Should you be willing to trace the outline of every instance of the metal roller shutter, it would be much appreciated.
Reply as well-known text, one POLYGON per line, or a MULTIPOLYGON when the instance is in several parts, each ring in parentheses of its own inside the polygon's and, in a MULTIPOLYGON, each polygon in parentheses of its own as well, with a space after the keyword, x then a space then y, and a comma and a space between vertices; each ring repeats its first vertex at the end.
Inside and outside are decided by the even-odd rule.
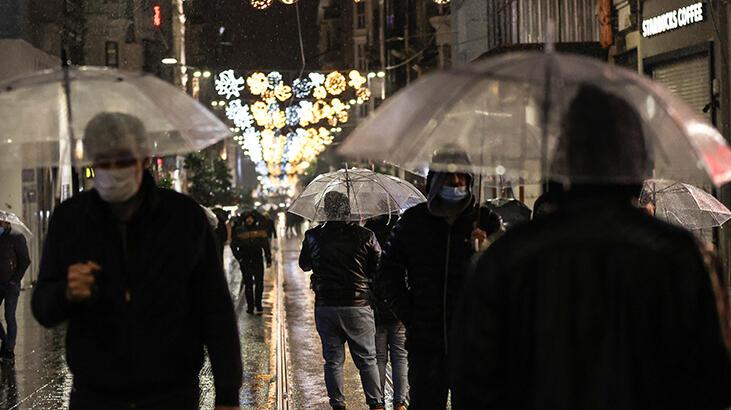
POLYGON ((652 78, 666 86, 675 94, 687 103, 699 114, 709 118, 710 113, 703 113, 703 108, 711 101, 710 88, 710 78, 709 58, 705 55, 701 55, 664 63, 658 64, 652 67, 652 78))

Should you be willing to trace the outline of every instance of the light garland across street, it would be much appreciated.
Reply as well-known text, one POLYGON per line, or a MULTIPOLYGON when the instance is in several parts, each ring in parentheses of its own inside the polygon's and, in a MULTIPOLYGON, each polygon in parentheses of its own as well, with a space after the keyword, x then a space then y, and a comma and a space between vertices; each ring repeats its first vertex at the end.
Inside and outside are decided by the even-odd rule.
POLYGON ((219 73, 215 78, 215 91, 227 101, 217 104, 225 110, 226 116, 238 131, 234 139, 255 164, 263 187, 270 191, 287 191, 316 159, 333 141, 335 135, 341 130, 340 126, 350 120, 349 111, 352 107, 351 103, 361 104, 369 100, 371 93, 366 86, 367 78, 357 71, 324 73, 312 72, 287 82, 281 73, 274 71, 267 73, 258 71, 239 76, 232 68, 219 73))

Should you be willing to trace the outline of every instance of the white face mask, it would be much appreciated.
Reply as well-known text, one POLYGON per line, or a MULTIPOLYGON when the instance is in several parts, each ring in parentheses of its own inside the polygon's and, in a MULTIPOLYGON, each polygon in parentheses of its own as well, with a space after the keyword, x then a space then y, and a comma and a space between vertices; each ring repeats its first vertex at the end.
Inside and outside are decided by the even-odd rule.
POLYGON ((126 201, 136 194, 140 187, 137 181, 137 166, 132 166, 128 167, 113 169, 94 169, 94 187, 104 201, 112 203, 117 203, 126 201))

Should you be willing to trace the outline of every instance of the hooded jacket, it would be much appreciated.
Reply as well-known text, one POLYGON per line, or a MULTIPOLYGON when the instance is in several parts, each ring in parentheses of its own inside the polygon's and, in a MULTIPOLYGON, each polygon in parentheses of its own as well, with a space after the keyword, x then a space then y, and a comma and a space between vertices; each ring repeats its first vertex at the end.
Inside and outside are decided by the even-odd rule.
POLYGON ((122 224, 113 216, 109 204, 103 201, 95 190, 84 192, 62 203, 54 210, 45 243, 38 280, 32 296, 32 309, 35 317, 44 327, 54 327, 67 321, 66 356, 73 378, 75 394, 131 402, 142 401, 149 397, 195 391, 198 385, 198 376, 203 364, 205 347, 211 360, 216 390, 216 404, 238 405, 238 391, 242 382, 242 366, 236 317, 212 231, 200 206, 188 197, 173 191, 156 187, 152 175, 146 172, 140 190, 142 204, 129 222, 122 224), (100 266, 92 299, 77 304, 66 300, 67 270, 70 265, 93 260, 100 266))
POLYGON ((439 175, 431 174, 428 179, 429 193, 429 202, 420 204, 408 209, 397 223, 385 248, 382 260, 382 269, 375 286, 378 296, 388 304, 399 320, 403 322, 407 329, 409 349, 425 349, 445 353, 448 347, 448 331, 455 306, 459 300, 463 281, 466 275, 475 252, 471 235, 479 215, 479 227, 490 234, 496 229, 494 221, 501 221, 499 217, 486 208, 479 210, 471 193, 463 204, 453 205, 461 210, 451 218, 435 214, 432 210, 435 206, 444 209, 435 203, 440 200, 434 192, 438 192, 444 180, 439 175))

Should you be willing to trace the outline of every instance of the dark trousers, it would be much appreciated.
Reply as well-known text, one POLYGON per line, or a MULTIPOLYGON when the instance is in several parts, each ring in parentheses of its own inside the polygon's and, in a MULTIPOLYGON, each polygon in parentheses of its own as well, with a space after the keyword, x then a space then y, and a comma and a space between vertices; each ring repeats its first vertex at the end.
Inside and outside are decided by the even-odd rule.
MULTIPOLYGON (((262 262, 239 261, 242 274, 242 286, 244 291, 248 309, 252 309, 255 307, 262 308, 263 288, 264 267, 262 262)), ((239 294, 242 292, 240 287, 239 294)))
POLYGON ((16 311, 20 290, 20 285, 18 284, 12 285, 8 283, 5 283, 0 285, 0 304, 4 303, 4 305, 6 328, 4 328, 0 322, 0 341, 2 341, 2 348, 12 352, 15 348, 17 332, 16 311))
POLYGON ((446 409, 447 400, 449 389, 448 367, 445 354, 433 349, 414 349, 409 345, 408 356, 408 375, 410 400, 410 404, 409 408, 413 410, 441 410, 446 409))

